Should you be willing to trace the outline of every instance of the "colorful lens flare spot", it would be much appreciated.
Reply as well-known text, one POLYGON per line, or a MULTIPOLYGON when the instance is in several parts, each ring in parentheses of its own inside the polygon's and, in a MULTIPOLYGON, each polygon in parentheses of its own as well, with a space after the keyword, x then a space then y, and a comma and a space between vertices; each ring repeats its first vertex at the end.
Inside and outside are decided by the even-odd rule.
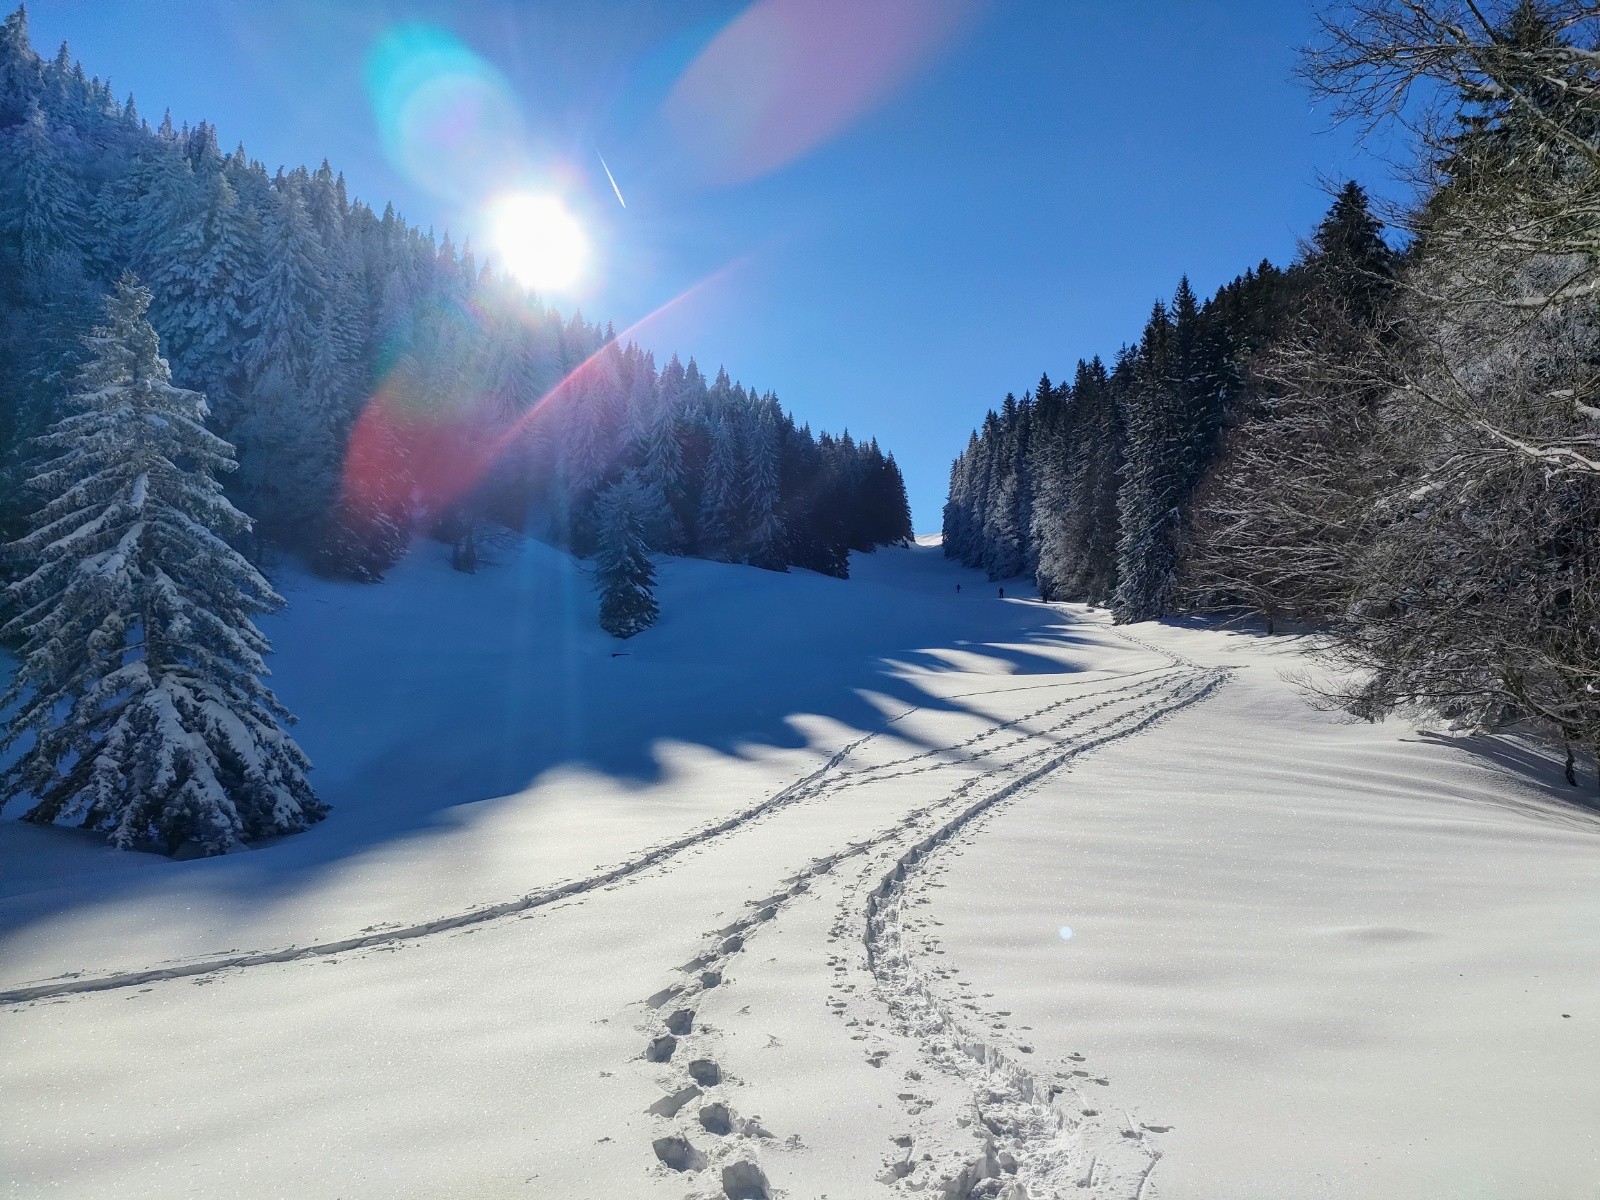
POLYGON ((528 169, 527 133, 513 91, 501 73, 448 31, 429 25, 412 23, 395 27, 379 37, 368 56, 365 80, 385 150, 391 161, 422 187, 453 199, 470 200, 487 195, 528 169))
POLYGON ((688 156, 713 183, 739 183, 759 177, 792 162, 829 140, 885 99, 965 27, 975 5, 968 0, 757 0, 714 37, 676 83, 666 102, 665 114, 688 156))
POLYGON ((549 194, 514 192, 501 197, 490 205, 489 220, 496 261, 523 286, 545 293, 566 290, 579 281, 590 258, 590 244, 583 228, 559 198, 549 194))
POLYGON ((1064 925, 1059 928, 1059 937, 1064 941, 1072 940, 1073 935, 1073 929, 1069 926, 1064 925))

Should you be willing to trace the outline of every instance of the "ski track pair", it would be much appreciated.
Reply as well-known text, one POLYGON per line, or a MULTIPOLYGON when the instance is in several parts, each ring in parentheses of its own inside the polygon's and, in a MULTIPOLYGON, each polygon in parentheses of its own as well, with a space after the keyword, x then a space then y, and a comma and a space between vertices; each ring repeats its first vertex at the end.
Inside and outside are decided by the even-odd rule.
MULTIPOLYGON (((923 709, 912 707, 885 722, 885 728, 864 735, 845 745, 816 769, 754 805, 666 843, 662 843, 625 862, 577 880, 564 881, 515 898, 403 926, 372 928, 342 939, 256 950, 236 951, 165 963, 133 970, 97 974, 73 973, 0 990, 0 1008, 210 975, 268 965, 289 963, 404 943, 519 914, 596 891, 667 862, 683 852, 740 829, 763 816, 813 795, 816 785, 855 752, 895 724, 923 709)), ((936 749, 914 758, 926 758, 944 751, 936 749)), ((1016 719, 1022 721, 1039 714, 1035 713, 1016 719)))
MULTIPOLYGON (((712 1051, 697 1048, 707 1032, 695 1016, 699 997, 722 984, 725 968, 769 921, 847 859, 879 854, 888 871, 847 886, 836 934, 851 933, 884 1022, 868 1021, 969 1090, 982 1145, 974 1156, 970 1131, 916 1127, 916 1135, 899 1136, 879 1181, 933 1189, 932 1195, 1034 1200, 1091 1187, 1095 1195, 1143 1199, 1160 1152, 1145 1137, 1164 1128, 1116 1121, 1084 1097, 1078 1082, 1108 1083, 1073 1065, 1052 1074, 1019 1061, 1032 1047, 1003 1045, 991 1035, 1005 1024, 968 1001, 965 1019, 917 963, 905 915, 910 888, 926 879, 935 854, 1006 804, 1090 749, 1143 732, 1168 715, 1208 697, 1231 675, 1227 669, 1210 669, 1116 629, 1111 634, 1168 660, 1166 666, 1099 678, 1085 690, 1075 679, 967 694, 974 697, 1068 686, 1072 693, 1011 719, 997 721, 958 743, 851 770, 848 760, 922 708, 910 708, 841 748, 817 768, 758 803, 603 871, 505 901, 402 927, 370 930, 336 941, 220 955, 125 972, 60 977, 0 992, 0 1005, 16 1005, 389 946, 516 915, 622 882, 797 803, 903 777, 985 762, 1037 740, 1042 745, 994 765, 864 839, 815 859, 740 919, 714 932, 707 950, 677 970, 682 978, 644 1002, 653 1016, 643 1061, 669 1067, 664 1095, 647 1110, 665 1124, 652 1146, 662 1168, 714 1186, 691 1195, 763 1200, 773 1193, 760 1159, 776 1136, 731 1105, 727 1078, 712 1051), (1028 724, 1065 710, 1060 719, 1036 729, 1028 724)), ((924 1106, 914 1089, 900 1094, 914 1123, 924 1106)), ((880 1048, 867 1060, 877 1067, 891 1054, 880 1048)), ((834 1001, 834 1012, 845 1018, 848 1001, 834 1001)), ((856 986, 839 981, 833 987, 855 994, 856 986)))
MULTIPOLYGON (((963 1085, 971 1099, 970 1130, 931 1127, 916 1120, 933 1103, 916 1094, 921 1070, 907 1069, 908 1090, 898 1095, 918 1133, 900 1135, 877 1181, 947 1198, 989 1197, 1016 1200, 1083 1194, 1143 1200, 1161 1152, 1147 1138, 1167 1127, 1141 1124, 1085 1097, 1079 1083, 1110 1084, 1078 1066, 1083 1056, 1073 1054, 1055 1073, 1022 1064, 1032 1045, 1005 1046, 993 1035, 1006 1024, 968 1000, 961 1005, 975 1015, 964 1018, 916 962, 904 917, 910 886, 925 879, 935 853, 1081 754, 1138 733, 1210 695, 1232 675, 1227 669, 1207 669, 1136 639, 1125 639, 1172 661, 1142 683, 1071 695, 946 748, 853 771, 836 755, 837 780, 814 773, 808 788, 829 796, 844 788, 972 763, 1034 739, 1044 743, 963 782, 869 837, 815 859, 771 894, 750 904, 750 914, 713 932, 704 951, 678 969, 680 980, 646 999, 644 1062, 668 1067, 656 1077, 664 1095, 646 1110, 663 1123, 652 1147, 664 1170, 684 1173, 693 1199, 766 1200, 773 1192, 761 1160, 779 1138, 756 1118, 736 1115, 729 1078, 717 1057, 717 1031, 703 1024, 697 1009, 763 927, 845 861, 882 852, 846 890, 830 940, 855 943, 859 961, 829 957, 835 973, 864 969, 878 1019, 850 1013, 851 999, 832 1000, 829 1006, 867 1041, 869 1028, 893 1031, 892 1045, 963 1085), (1051 725, 967 754, 961 752, 1070 704, 1088 705, 1051 725), (1049 739, 1109 709, 1113 713, 1075 731, 1065 743, 1049 739), (979 1153, 971 1153, 971 1133, 983 1135, 979 1153)), ((892 1050, 879 1048, 866 1058, 876 1068, 890 1058, 892 1050)), ((832 987, 842 994, 857 993, 857 986, 840 977, 832 987)))

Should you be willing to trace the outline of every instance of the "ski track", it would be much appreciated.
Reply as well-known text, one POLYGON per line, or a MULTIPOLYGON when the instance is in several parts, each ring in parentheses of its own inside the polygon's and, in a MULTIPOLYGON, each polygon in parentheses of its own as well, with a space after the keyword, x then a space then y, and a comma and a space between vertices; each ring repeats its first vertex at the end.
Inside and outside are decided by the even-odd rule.
POLYGON ((919 1042, 926 1062, 970 1085, 976 1128, 986 1134, 981 1153, 951 1166, 948 1136, 933 1130, 930 1146, 908 1145, 897 1171, 915 1167, 915 1151, 926 1149, 940 1195, 952 1198, 998 1197, 1002 1200, 1042 1200, 1074 1194, 1070 1189, 1093 1186, 1100 1197, 1142 1197, 1161 1152, 1147 1143, 1146 1134, 1163 1131, 1094 1107, 1077 1089, 1077 1079, 1105 1086, 1109 1081, 1074 1065, 1055 1073, 1024 1065, 1022 1057, 1035 1051, 1026 1040, 1007 1048, 993 1036, 1003 1025, 965 997, 958 1004, 940 995, 932 975, 918 968, 905 917, 911 883, 926 879, 933 856, 1019 795, 1085 751, 1144 732, 1167 717, 1210 696, 1232 675, 1227 669, 1202 670, 1179 688, 1168 707, 1140 715, 1127 727, 1057 753, 966 808, 902 854, 868 898, 865 935, 867 965, 898 1032, 919 1042), (975 1015, 963 1020, 961 1008, 975 1015))
MULTIPOLYGON (((1094 1194, 1142 1200, 1161 1152, 1145 1138, 1164 1129, 1105 1116, 1078 1091, 1077 1080, 1109 1083, 1076 1066, 1082 1056, 1072 1055, 1055 1079, 1018 1061, 1032 1046, 1009 1050, 994 1043, 997 1017, 965 1004, 989 1025, 981 1034, 936 992, 932 977, 915 966, 903 915, 909 884, 924 877, 936 852, 1081 754, 1147 730, 1165 717, 1208 697, 1231 676, 1116 631, 1115 635, 1169 660, 1168 667, 1128 673, 1148 680, 1070 696, 989 728, 947 748, 851 770, 845 762, 866 740, 848 748, 813 778, 812 790, 832 794, 844 789, 974 763, 1034 740, 1044 744, 991 767, 866 838, 814 859, 763 899, 751 901, 749 914, 712 932, 704 951, 677 969, 678 980, 644 1000, 643 1062, 666 1068, 655 1079, 664 1094, 646 1110, 664 1124, 652 1145, 663 1172, 684 1174, 691 1200, 769 1200, 774 1191, 761 1161, 778 1136, 735 1111, 729 1077, 716 1056, 716 1037, 699 1023, 698 1007, 754 936, 844 862, 883 850, 887 872, 875 877, 869 863, 858 880, 844 885, 843 912, 830 940, 853 933, 871 991, 890 1019, 847 1022, 891 1030, 936 1069, 957 1080, 971 1093, 971 1117, 957 1117, 958 1130, 922 1128, 922 1139, 901 1136, 878 1181, 953 1200, 982 1197, 1027 1200, 1094 1194), (1088 705, 1039 730, 1025 724, 1072 704, 1088 705), (974 1158, 969 1146, 973 1127, 983 1135, 982 1151, 974 1158), (1008 730, 1022 730, 1018 737, 975 750, 1008 730), (1086 721, 1064 744, 1050 738, 1086 721)), ((931 1105, 912 1091, 899 1094, 913 1120, 931 1105)), ((867 1057, 879 1067, 890 1052, 879 1048, 867 1057)), ((848 995, 858 987, 841 979, 832 988, 848 995)), ((834 1000, 834 1015, 846 1017, 847 1001, 834 1000)), ((835 972, 846 972, 845 958, 828 959, 835 972)))
MULTIPOLYGON (((748 824, 763 815, 809 795, 813 784, 881 731, 874 731, 842 747, 817 769, 749 808, 650 850, 615 867, 575 881, 564 882, 506 901, 411 925, 384 929, 369 929, 345 939, 272 949, 225 954, 131 971, 91 976, 66 976, 0 991, 0 1007, 116 989, 278 963, 287 963, 415 940, 510 916, 588 893, 657 866, 689 849, 748 824)), ((892 724, 917 710, 910 709, 886 723, 892 724)))
MULTIPOLYGON (((777 1135, 735 1110, 728 1077, 695 1011, 707 992, 723 985, 726 967, 771 920, 847 860, 867 859, 858 878, 846 881, 835 937, 853 934, 869 993, 889 1020, 865 1020, 970 1092, 971 1107, 953 1129, 915 1122, 933 1103, 901 1092, 918 1136, 899 1137, 877 1181, 952 1200, 1036 1200, 1084 1193, 1143 1200, 1160 1153, 1145 1137, 1161 1130, 1108 1116, 1085 1099, 1077 1081, 1109 1082, 1071 1064, 1052 1074, 1019 1061, 1032 1047, 1001 1047, 992 1034, 1005 1025, 963 998, 960 1005, 940 996, 932 974, 918 968, 906 913, 911 885, 926 880, 937 852, 980 828, 985 818, 1085 752, 1137 734, 1216 691, 1232 671, 1206 667, 1118 630, 1106 632, 1167 660, 1162 667, 949 696, 946 701, 1065 687, 1070 693, 1010 719, 994 720, 966 739, 874 764, 852 765, 866 747, 924 707, 909 708, 840 748, 815 769, 753 805, 592 875, 500 902, 406 926, 368 929, 339 940, 211 956, 102 975, 68 975, 0 991, 1 1007, 342 954, 412 941, 527 912, 620 883, 800 802, 925 773, 980 767, 948 791, 867 836, 813 859, 738 919, 713 932, 704 951, 677 969, 677 981, 647 998, 642 1061, 666 1069, 656 1078, 664 1094, 646 1110, 663 1123, 651 1146, 663 1172, 683 1175, 693 1200, 770 1200, 774 1193, 761 1160, 777 1135), (971 1152, 974 1132, 982 1135, 981 1151, 971 1152)), ((832 987, 846 994, 857 992, 857 984, 838 981, 832 987)), ((867 1059, 878 1067, 890 1054, 878 1048, 867 1059)), ((835 1000, 832 1011, 845 1018, 846 1001, 835 1000)), ((845 958, 828 961, 845 973, 845 958)))
MULTIPOLYGON (((815 797, 832 772, 866 745, 885 734, 894 725, 924 709, 916 705, 886 720, 883 728, 861 736, 838 750, 816 769, 755 804, 598 873, 500 902, 404 926, 369 928, 343 939, 256 950, 231 952, 160 964, 135 970, 97 974, 74 973, 0 990, 0 1008, 265 966, 326 957, 408 942, 516 915, 596 891, 663 864, 686 851, 736 831, 788 805, 815 797)), ((906 765, 954 752, 973 741, 992 736, 1086 695, 1081 693, 994 726, 960 746, 933 749, 898 761, 895 765, 906 765)), ((1152 673, 1148 670, 1104 677, 1096 682, 1110 682, 1152 673)), ((856 772, 862 784, 875 781, 870 769, 856 772)), ((1071 686, 1070 680, 1016 690, 1071 686)), ((967 695, 1004 695, 1010 688, 967 695)), ((1113 687, 1104 694, 1113 694, 1121 689, 1113 687)))

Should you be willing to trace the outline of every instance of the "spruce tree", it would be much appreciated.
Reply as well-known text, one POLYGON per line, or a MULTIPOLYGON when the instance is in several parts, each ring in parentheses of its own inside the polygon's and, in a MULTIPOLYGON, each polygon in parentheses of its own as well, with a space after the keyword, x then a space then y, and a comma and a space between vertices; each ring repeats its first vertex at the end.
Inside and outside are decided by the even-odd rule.
POLYGON ((1169 548, 1177 515, 1174 503, 1174 402, 1171 385, 1173 321, 1165 305, 1158 302, 1145 328, 1123 399, 1128 455, 1119 493, 1118 583, 1112 606, 1119 622, 1142 621, 1163 613, 1172 566, 1169 548))
POLYGON ((702 556, 726 560, 732 558, 742 524, 741 503, 741 480, 744 464, 736 425, 737 413, 731 410, 722 413, 709 429, 709 451, 703 479, 696 530, 696 550, 702 556))
POLYGON ((1382 224, 1372 212, 1365 190, 1351 179, 1342 188, 1315 232, 1306 263, 1313 286, 1339 298, 1347 307, 1353 320, 1370 323, 1387 294, 1395 266, 1395 255, 1384 240, 1382 224))
POLYGON ((751 427, 748 447, 749 471, 747 494, 747 513, 748 525, 744 558, 748 564, 772 570, 784 570, 784 527, 779 511, 780 463, 777 420, 774 414, 765 410, 758 413, 751 427))
POLYGON ((35 299, 47 299, 82 279, 81 244, 86 222, 81 186, 71 175, 39 105, 34 102, 22 124, 7 133, 0 162, 5 169, 0 191, 0 231, 12 238, 20 263, 25 290, 35 299))
POLYGON ((645 498, 641 483, 632 472, 603 492, 596 505, 597 546, 596 557, 596 585, 600 595, 599 622, 602 629, 618 638, 630 638, 654 623, 659 613, 654 594, 654 570, 648 555, 642 511, 645 498))
POLYGON ((1074 527, 1070 536, 1076 549, 1075 568, 1067 583, 1067 594, 1092 604, 1107 604, 1117 586, 1118 482, 1123 470, 1123 428, 1112 382, 1101 360, 1097 356, 1088 363, 1080 362, 1072 390, 1081 427, 1071 450, 1069 491, 1075 496, 1074 527))
POLYGON ((239 490, 253 516, 283 542, 303 544, 317 521, 331 509, 338 481, 338 449, 333 434, 337 416, 320 404, 311 386, 309 370, 313 353, 315 284, 321 269, 321 256, 301 198, 280 177, 275 188, 276 200, 265 215, 262 239, 264 270, 251 289, 247 339, 240 354, 253 393, 249 415, 230 431, 238 442, 241 464, 239 490))
POLYGON ((53 455, 30 483, 47 498, 29 533, 11 548, 32 570, 7 591, 14 614, 2 632, 23 642, 19 668, 0 705, 13 713, 0 749, 23 748, 0 778, 8 796, 30 796, 27 821, 79 825, 105 832, 118 848, 189 846, 205 854, 223 853, 251 839, 301 830, 327 811, 304 778, 310 764, 282 726, 292 719, 263 681, 268 643, 251 619, 283 604, 264 578, 223 539, 246 531, 250 522, 223 497, 216 475, 234 468, 232 447, 206 429, 204 397, 175 387, 147 314, 152 294, 125 275, 106 302, 106 320, 89 338, 91 352, 66 415, 41 440, 53 455))

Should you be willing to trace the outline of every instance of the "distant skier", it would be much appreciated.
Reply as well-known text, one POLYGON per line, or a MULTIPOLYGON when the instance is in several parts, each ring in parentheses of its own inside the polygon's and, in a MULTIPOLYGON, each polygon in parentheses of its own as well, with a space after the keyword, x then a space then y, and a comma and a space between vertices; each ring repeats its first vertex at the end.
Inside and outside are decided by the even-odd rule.
POLYGON ((959 595, 961 591, 961 586, 958 582, 955 586, 955 592, 959 595))
POLYGON ((998 588, 998 598, 1003 600, 1005 597, 1005 592, 1003 587, 998 588))

